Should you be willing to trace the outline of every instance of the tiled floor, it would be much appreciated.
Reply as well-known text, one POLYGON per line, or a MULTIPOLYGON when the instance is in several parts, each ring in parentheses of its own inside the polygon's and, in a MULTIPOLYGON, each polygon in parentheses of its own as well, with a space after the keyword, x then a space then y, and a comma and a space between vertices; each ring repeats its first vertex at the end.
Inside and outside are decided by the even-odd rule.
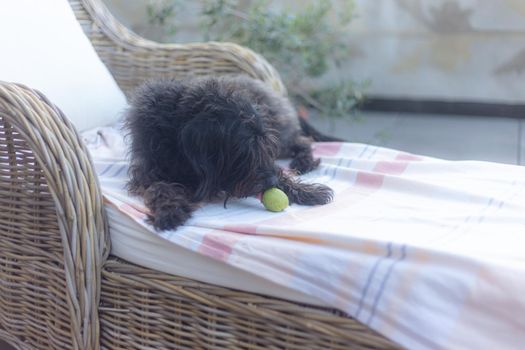
POLYGON ((485 117, 442 115, 405 114, 395 113, 360 112, 356 118, 338 119, 320 118, 312 116, 311 121, 318 129, 330 134, 355 142, 368 143, 425 155, 454 160, 481 160, 499 162, 511 164, 525 164, 525 120, 496 117, 485 117))

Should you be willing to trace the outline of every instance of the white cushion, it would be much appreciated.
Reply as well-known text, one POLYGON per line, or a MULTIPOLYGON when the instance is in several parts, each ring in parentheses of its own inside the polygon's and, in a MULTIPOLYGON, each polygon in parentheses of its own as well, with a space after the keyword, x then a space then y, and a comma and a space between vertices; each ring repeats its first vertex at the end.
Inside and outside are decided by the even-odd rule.
POLYGON ((126 105, 125 97, 104 65, 100 60, 75 18, 74 14, 66 0, 13 0, 2 1, 0 15, 0 80, 23 83, 42 92, 65 113, 79 131, 113 123, 118 119, 126 105))

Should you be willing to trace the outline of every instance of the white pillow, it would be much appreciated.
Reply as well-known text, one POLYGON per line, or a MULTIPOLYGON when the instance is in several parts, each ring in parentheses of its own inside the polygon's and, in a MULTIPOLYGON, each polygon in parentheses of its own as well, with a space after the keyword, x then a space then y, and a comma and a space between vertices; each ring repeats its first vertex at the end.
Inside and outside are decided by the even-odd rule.
POLYGON ((100 60, 75 18, 74 14, 66 0, 5 0, 1 2, 0 19, 0 80, 25 84, 42 92, 65 113, 79 131, 113 123, 118 119, 126 105, 125 97, 106 68, 100 60))

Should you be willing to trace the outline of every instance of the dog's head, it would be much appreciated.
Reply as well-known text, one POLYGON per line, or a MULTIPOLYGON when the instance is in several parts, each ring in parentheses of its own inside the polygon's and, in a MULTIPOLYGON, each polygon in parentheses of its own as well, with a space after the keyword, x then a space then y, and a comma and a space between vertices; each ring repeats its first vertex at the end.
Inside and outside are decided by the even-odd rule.
POLYGON ((199 201, 215 197, 220 193, 239 198, 251 196, 277 184, 277 169, 274 163, 278 155, 277 132, 270 127, 258 108, 240 94, 234 94, 225 98, 220 98, 215 95, 201 97, 194 109, 192 119, 185 124, 180 133, 180 140, 183 152, 198 179, 194 195, 194 200, 199 201))

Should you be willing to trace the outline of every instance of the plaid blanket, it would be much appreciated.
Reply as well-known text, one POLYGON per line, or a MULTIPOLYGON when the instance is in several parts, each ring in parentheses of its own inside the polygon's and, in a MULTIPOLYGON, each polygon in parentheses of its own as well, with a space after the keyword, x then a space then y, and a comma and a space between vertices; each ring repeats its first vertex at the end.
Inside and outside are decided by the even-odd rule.
MULTIPOLYGON (((341 310, 403 346, 414 349, 522 349, 525 336, 525 167, 474 161, 446 161, 363 144, 345 143, 316 143, 313 153, 323 161, 318 169, 301 177, 305 181, 325 183, 335 190, 335 202, 324 206, 310 207, 293 205, 280 213, 267 212, 256 197, 230 201, 226 210, 222 202, 203 205, 185 225, 176 230, 156 233, 163 238, 188 249, 315 297, 341 310)), ((126 146, 119 132, 112 128, 100 128, 83 134, 92 154, 106 202, 153 232, 145 220, 147 211, 140 198, 130 197, 123 188, 127 178, 126 146)))

